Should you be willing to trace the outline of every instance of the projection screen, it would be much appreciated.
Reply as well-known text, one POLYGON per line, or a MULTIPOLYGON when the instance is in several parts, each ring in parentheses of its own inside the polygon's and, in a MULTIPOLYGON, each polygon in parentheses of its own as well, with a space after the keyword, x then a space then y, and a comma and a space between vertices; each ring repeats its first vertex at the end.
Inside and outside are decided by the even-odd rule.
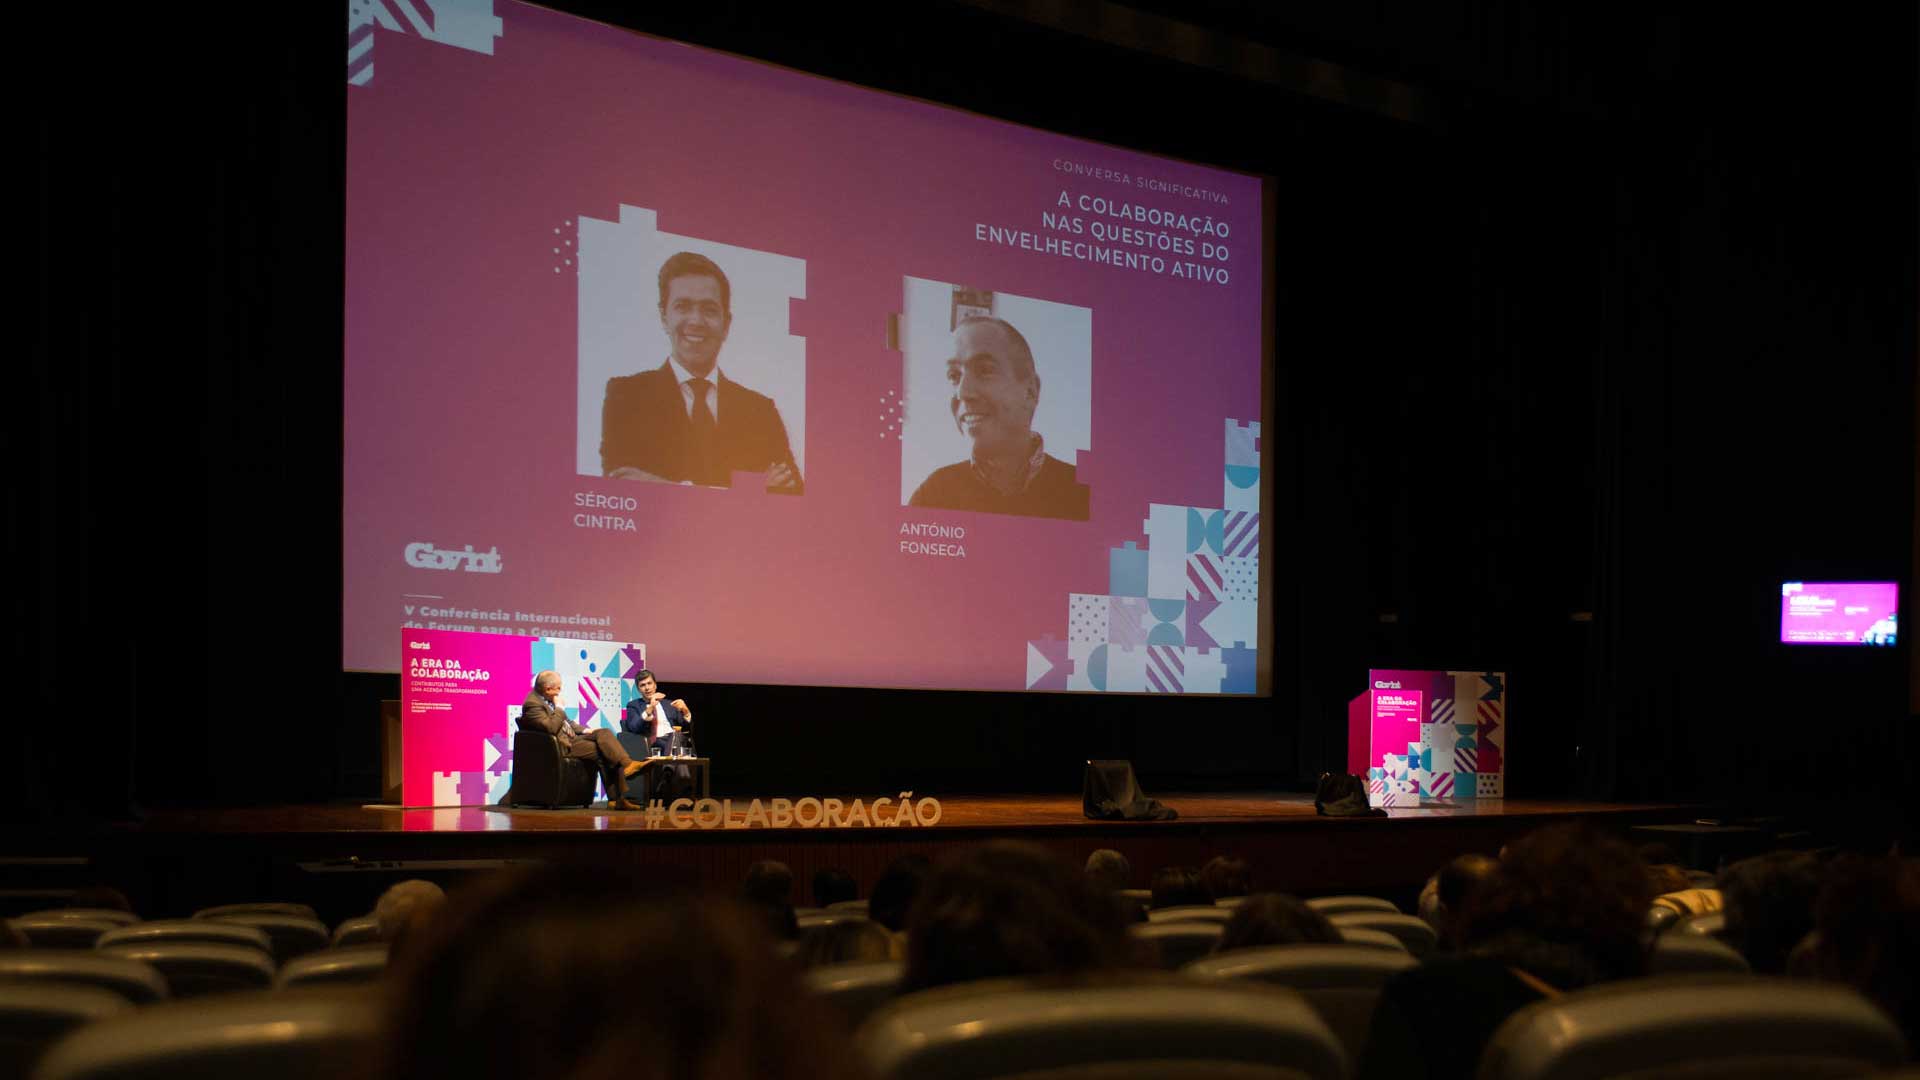
POLYGON ((1044 132, 502 1, 435 5, 431 22, 368 4, 349 36, 345 342, 343 663, 352 670, 397 671, 403 625, 640 642, 681 680, 829 686, 1254 694, 1262 648, 1263 179, 1044 132))

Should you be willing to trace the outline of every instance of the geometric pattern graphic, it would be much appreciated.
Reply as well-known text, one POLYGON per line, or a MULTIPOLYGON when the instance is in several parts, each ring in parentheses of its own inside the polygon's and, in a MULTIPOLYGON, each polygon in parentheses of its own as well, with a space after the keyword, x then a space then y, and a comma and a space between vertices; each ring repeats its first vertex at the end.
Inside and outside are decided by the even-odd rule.
POLYGON ((1185 602, 1177 600, 1148 599, 1147 604, 1151 620, 1148 624, 1148 644, 1153 645, 1178 647, 1186 644, 1185 635, 1185 602))
POLYGON ((1187 583, 1185 596, 1189 598, 1216 601, 1227 599, 1228 586, 1226 573, 1223 565, 1227 560, 1220 556, 1202 553, 1189 555, 1187 559, 1187 583))
POLYGON ((1106 650, 1106 689, 1115 692, 1141 692, 1147 689, 1146 672, 1147 658, 1145 646, 1131 648, 1116 644, 1104 646, 1106 650))
POLYGON ((1070 669, 1069 656, 1069 643, 1050 638, 1035 642, 1028 642, 1027 686, 1031 689, 1042 690, 1069 690, 1067 675, 1070 669))
POLYGON ((1110 602, 1109 629, 1107 639, 1112 644, 1130 647, 1144 646, 1147 642, 1148 634, 1147 623, 1150 617, 1147 600, 1143 597, 1113 596, 1110 602))
MULTIPOLYGON (((1253 694, 1257 692, 1257 650, 1242 643, 1251 638, 1242 638, 1236 645, 1218 650, 1218 656, 1222 671, 1220 682, 1220 692, 1232 694, 1253 694)), ((1190 663, 1190 685, 1195 676, 1191 674, 1193 670, 1190 663)))
POLYGON ((495 774, 489 771, 434 772, 432 806, 473 806, 497 804, 504 799, 510 786, 510 774, 495 774))
POLYGON ((1069 594, 1068 641, 1098 643, 1108 640, 1111 612, 1110 602, 1113 598, 1103 595, 1081 594, 1069 594))
POLYGON ((1190 599, 1184 602, 1184 643, 1190 646, 1209 648, 1217 647, 1218 643, 1206 630, 1205 625, 1209 616, 1220 606, 1218 601, 1190 599))
POLYGON ((1430 749, 1436 761, 1451 761, 1458 738, 1458 730, 1455 725, 1436 723, 1420 725, 1420 736, 1422 744, 1430 749))
POLYGON ((1067 681, 1067 689, 1075 691, 1103 691, 1107 689, 1106 669, 1109 647, 1106 643, 1074 642, 1068 644, 1069 670, 1067 681))
POLYGON ((1147 663, 1145 671, 1146 688, 1150 691, 1161 693, 1179 693, 1184 692, 1185 666, 1184 649, 1164 646, 1150 646, 1147 651, 1147 663))
POLYGON ((1260 452, 1260 422, 1254 421, 1243 424, 1228 418, 1225 426, 1223 505, 1226 510, 1257 512, 1259 508, 1260 452))
POLYGON ((503 21, 494 15, 492 0, 348 0, 347 82, 354 86, 368 86, 374 77, 373 50, 376 28, 492 56, 494 39, 503 35, 503 21))
POLYGON ((1230 601, 1256 602, 1258 598, 1258 558, 1222 556, 1218 560, 1218 568, 1224 579, 1224 588, 1215 598, 1230 601))
POLYGON ((1504 700, 1481 700, 1476 703, 1479 723, 1481 772, 1496 774, 1503 773, 1504 717, 1504 700))
POLYGON ((1217 601, 1234 600, 1257 601, 1258 558, 1245 558, 1196 553, 1187 556, 1186 577, 1186 598, 1217 601))
POLYGON ((1226 502, 1222 508, 1151 503, 1142 525, 1146 544, 1131 540, 1108 550, 1107 594, 1067 594, 1065 640, 1050 636, 1026 642, 1026 688, 1040 690, 1250 694, 1257 691, 1258 594, 1260 533, 1259 496, 1260 423, 1225 420, 1223 454, 1226 502))
POLYGON ((1114 548, 1109 550, 1109 594, 1117 596, 1132 596, 1143 597, 1148 595, 1148 553, 1138 548, 1135 542, 1127 541, 1122 548, 1114 548))
POLYGON ((1259 547, 1259 514, 1254 512, 1221 510, 1215 513, 1205 524, 1208 547, 1215 553, 1240 558, 1257 557, 1259 547))
MULTIPOLYGON (((1213 609, 1199 622, 1206 635, 1223 646, 1250 645, 1257 640, 1257 603, 1253 601, 1227 601, 1214 604, 1213 609)), ((1190 617, 1188 630, 1191 634, 1193 623, 1190 617)), ((1191 601, 1189 605, 1198 606, 1200 601, 1191 601)))

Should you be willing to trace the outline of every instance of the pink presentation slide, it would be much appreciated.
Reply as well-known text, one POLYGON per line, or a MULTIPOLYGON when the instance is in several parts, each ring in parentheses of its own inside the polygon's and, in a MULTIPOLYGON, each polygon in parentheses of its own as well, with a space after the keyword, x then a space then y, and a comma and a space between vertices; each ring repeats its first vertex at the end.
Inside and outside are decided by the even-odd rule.
POLYGON ((346 246, 343 656, 350 670, 412 670, 396 650, 402 627, 646 643, 677 679, 802 685, 1253 693, 1259 587, 1265 196, 1262 179, 1074 139, 697 49, 506 1, 424 27, 359 25, 349 32, 346 246))
POLYGON ((1782 585, 1780 641, 1792 644, 1895 645, 1897 637, 1898 584, 1890 582, 1849 582, 1845 583, 1789 582, 1782 585))

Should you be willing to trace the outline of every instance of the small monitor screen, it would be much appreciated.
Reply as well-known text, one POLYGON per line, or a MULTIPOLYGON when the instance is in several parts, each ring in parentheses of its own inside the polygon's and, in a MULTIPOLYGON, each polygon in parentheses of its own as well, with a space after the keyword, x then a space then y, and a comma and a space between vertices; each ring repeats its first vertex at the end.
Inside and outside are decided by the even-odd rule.
POLYGON ((1780 641, 1791 644, 1864 645, 1892 646, 1896 643, 1898 584, 1893 582, 1785 582, 1782 587, 1780 641))

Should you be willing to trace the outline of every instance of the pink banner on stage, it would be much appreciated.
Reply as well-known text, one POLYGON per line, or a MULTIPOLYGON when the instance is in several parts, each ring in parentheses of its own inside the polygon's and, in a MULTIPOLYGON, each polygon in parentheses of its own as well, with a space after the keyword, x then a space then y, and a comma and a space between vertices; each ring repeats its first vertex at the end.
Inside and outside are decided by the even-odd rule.
POLYGON ((1403 806, 1470 798, 1503 796, 1506 716, 1505 675, 1498 672, 1455 672, 1378 669, 1369 672, 1368 690, 1350 702, 1348 770, 1366 777, 1370 803, 1376 806, 1403 806))
POLYGON ((521 707, 538 672, 552 669, 562 677, 560 704, 582 727, 616 729, 621 708, 636 695, 632 677, 645 666, 645 647, 632 643, 408 628, 402 632, 402 803, 409 806, 481 806, 501 802, 510 787, 512 739, 521 707))

